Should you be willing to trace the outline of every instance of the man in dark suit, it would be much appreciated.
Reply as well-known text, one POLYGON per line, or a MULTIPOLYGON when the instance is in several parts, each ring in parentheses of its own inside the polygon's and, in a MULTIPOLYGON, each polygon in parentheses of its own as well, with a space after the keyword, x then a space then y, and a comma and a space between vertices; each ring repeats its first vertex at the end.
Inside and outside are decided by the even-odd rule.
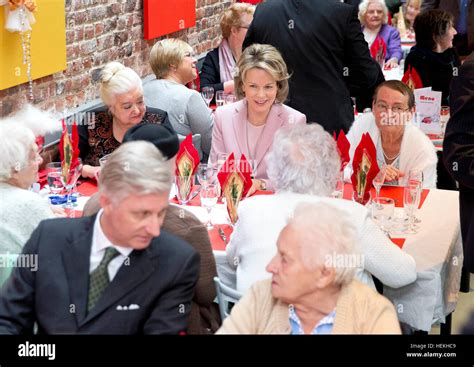
POLYGON ((451 107, 450 105, 451 117, 446 128, 446 132, 443 144, 443 154, 445 166, 453 178, 459 182, 460 217, 464 254, 463 272, 461 282, 461 291, 469 292, 469 273, 474 273, 474 123, 474 53, 472 53, 460 67, 458 76, 453 77, 451 84, 450 95, 451 107))
POLYGON ((460 56, 466 56, 474 51, 474 0, 424 0, 421 7, 422 11, 437 8, 451 13, 454 17, 454 26, 458 32, 455 36, 453 42, 454 46, 457 50, 460 56))
POLYGON ((103 209, 95 216, 76 219, 54 219, 41 222, 25 246, 21 257, 32 256, 37 257, 37 271, 26 267, 16 267, 0 292, 0 333, 7 334, 33 333, 33 323, 37 323, 39 333, 54 334, 66 333, 97 334, 177 334, 186 331, 191 302, 199 271, 199 255, 186 242, 160 229, 168 206, 168 198, 172 177, 171 166, 152 143, 141 141, 124 143, 111 154, 100 175, 100 202, 103 209))
POLYGON ((254 43, 271 44, 281 52, 291 76, 287 104, 306 115, 309 122, 318 122, 329 132, 342 130, 348 131, 354 119, 351 96, 358 97, 359 108, 370 107, 372 96, 376 86, 385 80, 379 66, 371 57, 361 29, 356 7, 333 0, 270 0, 258 5, 244 43, 244 48, 254 43), (359 105, 359 99, 366 102, 359 105))

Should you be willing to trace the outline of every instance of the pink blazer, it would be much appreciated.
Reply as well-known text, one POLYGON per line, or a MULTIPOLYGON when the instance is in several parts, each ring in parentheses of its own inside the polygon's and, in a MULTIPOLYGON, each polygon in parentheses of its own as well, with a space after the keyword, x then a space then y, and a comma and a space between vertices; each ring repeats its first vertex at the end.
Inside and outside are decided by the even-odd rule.
POLYGON ((243 153, 247 159, 255 159, 256 168, 256 178, 265 180, 269 190, 273 188, 268 179, 266 163, 265 158, 271 146, 274 135, 279 128, 293 124, 306 124, 306 116, 294 109, 282 104, 274 104, 271 109, 268 116, 265 129, 259 141, 259 146, 256 152, 256 157, 250 157, 247 147, 246 127, 247 117, 247 101, 244 99, 235 103, 220 107, 216 110, 212 138, 212 144, 209 162, 217 162, 217 158, 220 153, 229 153, 233 152, 238 160, 243 153))

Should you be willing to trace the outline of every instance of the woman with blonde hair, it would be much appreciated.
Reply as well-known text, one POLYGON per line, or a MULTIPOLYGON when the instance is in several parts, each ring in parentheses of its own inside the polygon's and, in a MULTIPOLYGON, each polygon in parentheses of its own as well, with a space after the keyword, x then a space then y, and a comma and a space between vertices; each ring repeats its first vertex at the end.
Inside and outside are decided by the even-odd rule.
MULTIPOLYGON (((423 0, 407 0, 405 4, 404 4, 402 8, 403 14, 403 23, 404 23, 408 38, 414 38, 415 34, 414 33, 414 27, 413 29, 415 19, 420 12, 423 0)), ((393 16, 392 23, 400 32, 398 25, 400 14, 399 12, 393 16)))
POLYGON ((196 61, 193 49, 188 43, 178 39, 164 39, 155 44, 150 53, 150 65, 157 78, 144 85, 144 92, 147 105, 167 111, 172 126, 179 135, 185 136, 191 133, 201 135, 202 160, 207 160, 210 151, 213 122, 212 110, 208 108, 204 100, 198 92, 185 86, 189 82, 197 78, 196 61))
POLYGON ((224 13, 220 24, 223 38, 221 44, 216 48, 208 53, 204 61, 200 75, 201 87, 212 86, 216 92, 222 90, 227 93, 234 93, 234 77, 233 73, 236 65, 242 53, 242 45, 251 22, 256 7, 246 3, 233 3, 224 13))
POLYGON ((142 81, 136 72, 120 63, 115 61, 109 63, 102 69, 100 89, 100 95, 104 105, 88 112, 92 118, 79 124, 78 128, 80 140, 79 142, 80 156, 84 164, 82 171, 83 177, 94 177, 100 168, 99 163, 100 158, 111 153, 119 147, 127 130, 140 123, 158 123, 172 130, 166 111, 154 108, 147 107, 144 102, 142 81))
POLYGON ((241 100, 235 103, 223 106, 216 110, 215 123, 212 139, 212 146, 210 158, 211 163, 217 162, 219 154, 234 152, 238 160, 243 153, 253 167, 253 185, 250 194, 257 190, 271 189, 272 185, 268 178, 265 158, 273 140, 275 134, 281 127, 293 124, 306 124, 306 119, 305 115, 283 104, 288 94, 288 81, 289 77, 286 65, 277 49, 269 45, 253 44, 244 50, 238 64, 238 73, 234 79, 236 94, 241 100))

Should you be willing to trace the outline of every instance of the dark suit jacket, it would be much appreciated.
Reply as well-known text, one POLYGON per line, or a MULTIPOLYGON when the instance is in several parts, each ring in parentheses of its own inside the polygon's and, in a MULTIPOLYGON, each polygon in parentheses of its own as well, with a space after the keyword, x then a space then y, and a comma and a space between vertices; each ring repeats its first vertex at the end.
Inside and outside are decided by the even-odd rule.
POLYGON ((207 53, 201 69, 200 74, 201 89, 206 86, 212 86, 215 92, 225 89, 220 77, 219 56, 218 47, 207 53))
POLYGON ((342 129, 347 132, 354 120, 351 96, 370 101, 376 86, 384 80, 380 67, 370 56, 368 46, 363 37, 356 7, 333 0, 273 0, 258 5, 244 43, 244 48, 254 43, 271 44, 281 52, 291 74, 289 95, 286 104, 306 115, 308 122, 317 122, 330 132, 342 129))
POLYGON ((15 334, 32 333, 34 322, 38 324, 38 332, 48 334, 176 334, 186 331, 191 302, 199 271, 199 255, 187 244, 179 238, 162 231, 159 237, 155 238, 147 249, 140 251, 135 250, 130 254, 128 263, 123 264, 93 309, 87 314, 87 302, 91 244, 95 216, 76 219, 54 219, 43 221, 34 232, 24 248, 23 253, 37 255, 38 269, 35 273, 28 268, 15 268, 11 276, 0 291, 0 334, 15 334), (118 306, 129 306, 133 304, 138 305, 139 309, 127 310, 118 310, 118 306))
POLYGON ((446 133, 443 145, 443 156, 446 168, 453 178, 459 182, 460 200, 460 213, 461 227, 464 250, 464 266, 472 273, 474 273, 474 53, 472 53, 460 67, 458 76, 453 78, 451 85, 451 117, 446 128, 446 133))
MULTIPOLYGON (((207 229, 193 214, 177 206, 170 205, 167 211, 163 222, 162 229, 181 238, 191 245, 200 255, 200 268, 198 281, 196 285, 189 316, 187 334, 207 334, 216 332, 221 323, 220 317, 217 305, 214 301, 216 297, 216 290, 213 279, 217 274, 216 265, 207 229)), ((89 199, 84 207, 83 214, 85 216, 95 215, 100 209, 99 195, 97 192, 89 199)))

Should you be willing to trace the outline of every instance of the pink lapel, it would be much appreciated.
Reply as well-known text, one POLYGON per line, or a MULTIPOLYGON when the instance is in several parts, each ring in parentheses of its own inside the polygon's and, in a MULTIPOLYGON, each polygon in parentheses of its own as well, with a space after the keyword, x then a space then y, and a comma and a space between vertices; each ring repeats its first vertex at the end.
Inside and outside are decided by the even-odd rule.
POLYGON ((284 123, 284 107, 280 104, 274 104, 271 109, 267 118, 267 122, 261 137, 257 148, 255 160, 256 160, 256 165, 255 170, 261 163, 266 154, 270 147, 273 141, 273 138, 276 132, 284 123))
MULTIPOLYGON (((240 150, 240 153, 243 153, 249 160, 249 152, 247 148, 246 124, 247 122, 247 107, 245 99, 235 103, 235 109, 233 113, 232 120, 236 140, 240 150)), ((240 159, 240 155, 239 152, 234 152, 236 155, 236 159, 240 159)))

